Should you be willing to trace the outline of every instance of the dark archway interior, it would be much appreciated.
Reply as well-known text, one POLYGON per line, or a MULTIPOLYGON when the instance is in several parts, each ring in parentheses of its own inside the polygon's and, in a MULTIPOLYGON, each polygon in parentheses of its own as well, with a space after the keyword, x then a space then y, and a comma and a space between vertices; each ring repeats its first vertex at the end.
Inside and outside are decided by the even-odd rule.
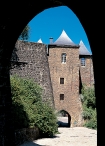
POLYGON ((57 121, 58 127, 70 127, 71 125, 71 118, 70 114, 66 111, 64 110, 60 110, 58 113, 58 123, 57 121))
MULTIPOLYGON (((104 29, 103 20, 104 12, 102 12, 105 10, 100 7, 104 5, 101 1, 100 3, 95 2, 95 6, 92 5, 90 1, 85 1, 83 2, 77 1, 59 0, 60 1, 52 0, 36 1, 32 0, 25 2, 21 1, 21 4, 20 2, 15 0, 16 1, 0 1, 0 5, 2 9, 0 9, 0 144, 1 146, 14 145, 13 139, 14 139, 13 121, 11 121, 11 103, 12 105, 11 96, 10 80, 9 73, 9 68, 8 68, 10 61, 11 55, 14 48, 16 42, 19 36, 24 28, 29 22, 33 17, 45 9, 62 5, 65 5, 69 7, 76 14, 83 26, 88 38, 91 48, 93 56, 94 75, 95 77, 95 93, 97 100, 104 95, 104 86, 99 87, 102 85, 102 80, 104 84, 105 75, 104 68, 103 70, 104 64, 104 59, 103 46, 102 39, 104 38, 101 33, 102 33, 104 29), (101 27, 98 27, 100 23, 101 27)), ((104 111, 102 104, 103 103, 104 105, 103 99, 101 98, 97 103, 101 102, 101 106, 99 110, 104 111)), ((99 140, 102 141, 102 139, 99 140)), ((99 125, 98 128, 99 130, 99 125)))

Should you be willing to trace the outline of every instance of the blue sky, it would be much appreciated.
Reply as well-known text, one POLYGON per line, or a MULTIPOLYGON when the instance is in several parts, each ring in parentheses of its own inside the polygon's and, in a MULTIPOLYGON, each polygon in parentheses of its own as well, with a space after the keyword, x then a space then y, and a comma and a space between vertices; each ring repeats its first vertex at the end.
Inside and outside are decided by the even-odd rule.
POLYGON ((53 37, 53 41, 56 41, 61 34, 63 29, 64 30, 70 38, 75 44, 79 44, 80 40, 82 40, 88 50, 91 52, 91 50, 87 36, 83 27, 79 20, 72 10, 65 6, 60 6, 58 7, 50 8, 43 11, 34 17, 28 24, 30 27, 30 32, 29 39, 28 41, 32 42, 36 42, 41 38, 43 43, 48 44, 49 44, 49 38, 52 37, 53 37))

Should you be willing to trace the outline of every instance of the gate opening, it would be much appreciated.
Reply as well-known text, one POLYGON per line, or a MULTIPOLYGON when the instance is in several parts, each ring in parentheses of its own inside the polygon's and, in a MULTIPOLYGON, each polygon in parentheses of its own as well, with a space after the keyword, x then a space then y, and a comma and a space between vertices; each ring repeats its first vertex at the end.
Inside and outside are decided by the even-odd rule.
POLYGON ((58 117, 57 115, 58 123, 57 121, 58 127, 70 127, 71 125, 71 118, 70 114, 66 111, 64 110, 62 110, 58 112, 58 117))

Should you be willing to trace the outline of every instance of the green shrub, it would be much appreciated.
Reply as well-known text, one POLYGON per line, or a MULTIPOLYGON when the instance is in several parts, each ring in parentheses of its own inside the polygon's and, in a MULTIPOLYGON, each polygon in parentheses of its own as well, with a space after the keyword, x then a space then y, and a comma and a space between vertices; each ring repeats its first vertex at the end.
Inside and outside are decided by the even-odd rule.
POLYGON ((38 109, 37 107, 38 111, 38 116, 36 116, 35 125, 37 127, 38 127, 42 136, 52 136, 58 132, 57 118, 55 114, 53 109, 49 106, 47 105, 49 104, 43 103, 38 103, 37 105, 38 109))
POLYGON ((91 119, 91 120, 88 121, 83 125, 88 128, 95 129, 96 131, 97 127, 97 121, 95 121, 91 119))
POLYGON ((56 134, 58 130, 57 119, 56 114, 55 116, 54 110, 53 108, 49 106, 49 104, 43 102, 42 99, 42 88, 36 83, 31 80, 27 79, 24 79, 17 76, 12 76, 10 77, 11 85, 11 90, 13 106, 13 113, 15 129, 25 128, 29 127, 33 127, 35 126, 39 128, 41 134, 44 134, 50 136, 56 134))
POLYGON ((81 95, 82 98, 81 99, 83 107, 83 117, 85 121, 84 127, 85 126, 89 128, 96 129, 97 129, 97 118, 96 105, 95 90, 93 86, 91 87, 89 87, 83 86, 82 91, 82 97, 81 95))

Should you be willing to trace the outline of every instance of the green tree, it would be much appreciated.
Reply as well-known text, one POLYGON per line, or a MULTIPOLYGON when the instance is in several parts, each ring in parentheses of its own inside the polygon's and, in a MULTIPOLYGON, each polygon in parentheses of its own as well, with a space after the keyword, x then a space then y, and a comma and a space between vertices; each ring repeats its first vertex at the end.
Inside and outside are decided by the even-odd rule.
MULTIPOLYGON (((29 25, 26 25, 19 37, 18 40, 24 40, 25 41, 29 39, 29 35, 30 29, 29 25)), ((16 63, 19 61, 15 62, 14 61, 15 60, 10 61, 9 67, 11 68, 9 69, 14 68, 15 64, 17 66, 19 66, 21 65, 16 63)), ((13 56, 11 56, 11 59, 13 59, 15 57, 13 56)), ((14 51, 15 55, 16 55, 15 49, 14 51)), ((16 59, 17 58, 15 58, 15 59, 16 59)))
POLYGON ((81 99, 83 107, 83 117, 85 121, 85 122, 84 126, 94 129, 98 128, 97 127, 97 117, 96 106, 96 102, 95 91, 94 86, 89 87, 83 86, 82 89, 82 95, 84 95, 80 97, 83 97, 81 99))
POLYGON ((15 127, 16 129, 29 127, 33 127, 35 126, 39 128, 41 135, 52 136, 58 132, 57 118, 53 108, 47 103, 44 103, 42 100, 42 90, 43 90, 38 84, 31 80, 27 79, 20 78, 17 76, 12 76, 10 77, 11 81, 11 90, 12 96, 14 121, 15 127))
POLYGON ((20 40, 28 40, 29 38, 29 33, 30 29, 29 25, 26 25, 19 37, 20 40))

